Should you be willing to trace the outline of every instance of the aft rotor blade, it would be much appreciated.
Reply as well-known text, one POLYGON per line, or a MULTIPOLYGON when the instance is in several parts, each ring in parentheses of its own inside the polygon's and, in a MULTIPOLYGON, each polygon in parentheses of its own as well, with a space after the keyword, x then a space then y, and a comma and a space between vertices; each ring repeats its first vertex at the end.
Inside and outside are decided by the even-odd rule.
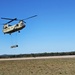
POLYGON ((11 22, 18 19, 16 18, 15 18, 10 21, 4 24, 12 23, 11 22))
POLYGON ((10 23, 14 20, 12 20, 6 23, 10 23))
POLYGON ((0 19, 10 20, 14 20, 15 19, 16 21, 17 18, 12 19, 10 18, 2 18, 0 19))
POLYGON ((38 16, 36 15, 29 17, 25 19, 22 20, 25 20, 38 16))

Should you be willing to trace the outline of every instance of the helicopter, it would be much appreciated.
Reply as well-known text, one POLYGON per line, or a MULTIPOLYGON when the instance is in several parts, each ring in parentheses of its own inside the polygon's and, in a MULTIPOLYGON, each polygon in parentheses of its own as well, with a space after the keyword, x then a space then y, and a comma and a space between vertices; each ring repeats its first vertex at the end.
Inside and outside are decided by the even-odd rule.
POLYGON ((11 20, 9 21, 8 22, 4 24, 3 29, 3 33, 6 34, 10 34, 11 35, 13 33, 18 31, 20 34, 20 30, 21 30, 26 27, 25 23, 27 23, 23 20, 25 20, 38 16, 36 15, 23 19, 19 20, 21 19, 13 18, 14 19, 10 18, 2 18, 0 19, 11 20), (8 24, 14 21, 20 21, 16 24, 12 25, 8 24))

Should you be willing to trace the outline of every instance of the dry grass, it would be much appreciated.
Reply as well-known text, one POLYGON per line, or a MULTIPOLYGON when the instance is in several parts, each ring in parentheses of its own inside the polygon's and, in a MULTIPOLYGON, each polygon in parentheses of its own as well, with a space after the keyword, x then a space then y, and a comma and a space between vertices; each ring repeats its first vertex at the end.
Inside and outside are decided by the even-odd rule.
POLYGON ((63 58, 61 59, 45 59, 39 60, 41 59, 33 60, 23 60, 19 61, 21 60, 11 61, 0 61, 0 75, 75 75, 75 58, 63 58))

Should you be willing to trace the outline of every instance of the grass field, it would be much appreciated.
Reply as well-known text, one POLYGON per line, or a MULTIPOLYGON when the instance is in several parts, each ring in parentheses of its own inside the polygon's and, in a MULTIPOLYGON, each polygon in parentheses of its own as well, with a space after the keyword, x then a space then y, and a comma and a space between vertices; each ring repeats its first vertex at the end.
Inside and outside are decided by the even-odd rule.
POLYGON ((15 60, 9 61, 0 61, 0 75, 75 75, 75 58, 58 58, 60 59, 57 58, 55 59, 40 59, 26 60, 17 60, 13 61, 15 60))

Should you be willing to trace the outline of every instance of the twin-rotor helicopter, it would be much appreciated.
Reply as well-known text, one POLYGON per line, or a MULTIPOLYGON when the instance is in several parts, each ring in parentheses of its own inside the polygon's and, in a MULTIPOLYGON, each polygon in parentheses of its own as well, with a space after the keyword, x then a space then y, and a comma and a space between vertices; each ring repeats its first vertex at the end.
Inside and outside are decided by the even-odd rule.
POLYGON ((9 21, 8 22, 4 24, 3 29, 3 33, 6 34, 11 34, 18 31, 20 34, 20 30, 21 30, 26 27, 25 23, 27 22, 23 21, 37 16, 38 15, 36 15, 23 19, 20 20, 16 18, 10 19, 12 18, 2 18, 0 19, 11 20, 9 21), (8 24, 14 21, 20 21, 16 24, 12 25, 8 24))
MULTIPOLYGON (((21 30, 26 27, 26 23, 25 25, 26 22, 23 20, 28 20, 28 19, 38 16, 36 15, 23 19, 20 20, 16 18, 10 19, 12 18, 2 18, 0 19, 10 20, 8 22, 3 24, 4 25, 3 28, 3 33, 6 34, 10 34, 10 35, 15 32, 19 32, 20 34, 20 30, 21 30), (16 24, 12 25, 9 24, 14 21, 20 21, 16 24)), ((15 48, 19 46, 18 45, 15 45, 11 46, 11 48, 15 48)))

